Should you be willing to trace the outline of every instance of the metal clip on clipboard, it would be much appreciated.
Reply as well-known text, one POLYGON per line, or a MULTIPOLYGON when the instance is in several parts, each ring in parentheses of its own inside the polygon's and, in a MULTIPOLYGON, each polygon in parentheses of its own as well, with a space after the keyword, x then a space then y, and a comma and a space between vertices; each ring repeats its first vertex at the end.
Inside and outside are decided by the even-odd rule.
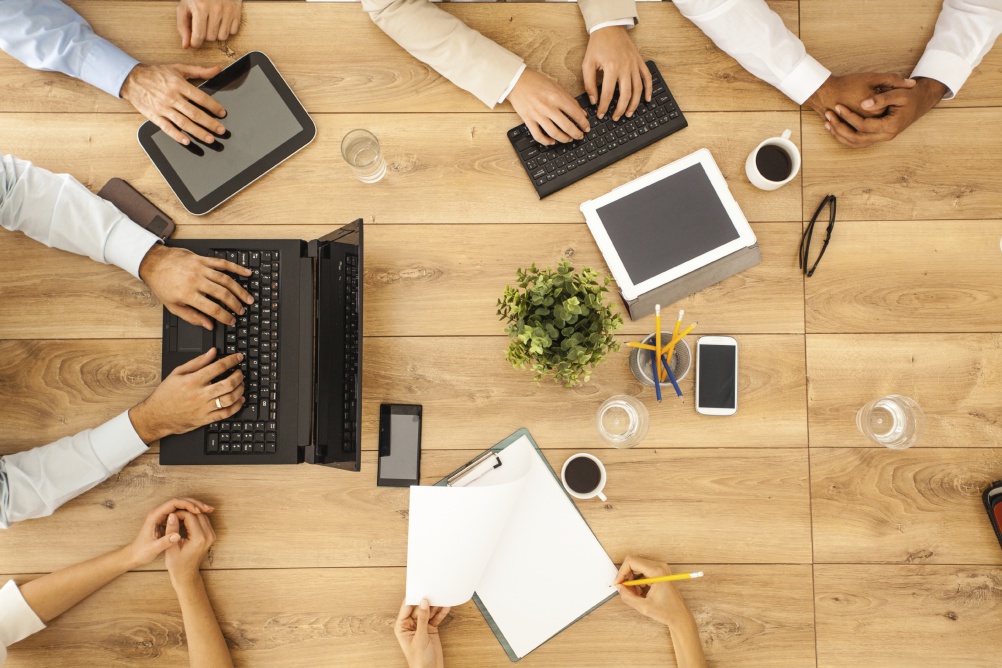
POLYGON ((496 469, 503 465, 496 452, 488 450, 473 460, 446 479, 446 485, 450 487, 463 487, 468 485, 491 471, 496 469))

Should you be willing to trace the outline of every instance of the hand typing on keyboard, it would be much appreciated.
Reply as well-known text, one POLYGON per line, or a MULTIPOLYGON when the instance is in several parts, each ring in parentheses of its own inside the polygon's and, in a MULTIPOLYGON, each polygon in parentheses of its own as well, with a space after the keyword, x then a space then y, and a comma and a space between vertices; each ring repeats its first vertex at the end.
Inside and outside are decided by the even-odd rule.
POLYGON ((244 374, 236 367, 244 359, 242 354, 234 354, 218 360, 215 348, 174 369, 149 397, 129 411, 129 417, 140 438, 147 444, 172 434, 181 434, 213 422, 227 419, 239 411, 244 405, 244 374))
POLYGON ((652 74, 624 26, 611 26, 596 30, 591 34, 582 67, 585 88, 592 106, 598 104, 597 117, 602 120, 608 111, 618 85, 619 101, 612 114, 614 122, 623 116, 632 117, 642 99, 651 102, 652 86, 652 74), (597 80, 597 71, 602 71, 603 77, 600 95, 597 80))
POLYGON ((148 251, 139 268, 140 276, 169 311, 188 322, 212 330, 213 324, 210 317, 224 324, 235 324, 234 314, 244 314, 245 304, 252 304, 253 300, 250 294, 225 272, 243 276, 251 276, 251 270, 223 259, 203 257, 185 249, 174 248, 156 244, 148 251))
POLYGON ((591 129, 586 115, 576 100, 558 84, 542 74, 527 68, 519 78, 507 99, 522 119, 536 141, 547 146, 553 145, 557 142, 565 143, 580 139, 591 129))

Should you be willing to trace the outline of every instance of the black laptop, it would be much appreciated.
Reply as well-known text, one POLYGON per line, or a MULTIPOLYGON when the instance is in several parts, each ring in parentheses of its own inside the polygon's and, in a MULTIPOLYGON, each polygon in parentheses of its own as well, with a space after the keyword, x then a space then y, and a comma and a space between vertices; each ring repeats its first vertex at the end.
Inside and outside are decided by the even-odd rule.
POLYGON ((241 411, 225 422, 214 423, 188 433, 161 439, 159 463, 187 465, 234 464, 294 464, 306 462, 359 471, 360 463, 362 320, 362 266, 363 226, 361 218, 320 239, 308 242, 297 240, 169 240, 169 245, 185 248, 202 255, 223 258, 252 269, 251 277, 233 276, 256 299, 232 327, 217 322, 212 332, 188 323, 164 310, 163 376, 214 346, 221 357, 241 351, 246 403, 241 411))

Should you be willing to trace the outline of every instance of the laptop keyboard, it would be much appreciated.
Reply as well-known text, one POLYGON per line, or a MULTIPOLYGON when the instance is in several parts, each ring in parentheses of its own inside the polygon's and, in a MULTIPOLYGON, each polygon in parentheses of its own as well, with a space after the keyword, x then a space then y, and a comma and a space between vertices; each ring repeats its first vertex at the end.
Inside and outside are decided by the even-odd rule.
POLYGON ((214 334, 218 356, 223 357, 239 352, 244 354, 244 359, 239 366, 244 375, 244 407, 227 421, 209 424, 206 433, 205 452, 211 454, 244 453, 275 453, 277 448, 278 354, 278 327, 280 255, 278 251, 214 250, 214 257, 221 258, 251 269, 250 277, 231 275, 255 300, 242 315, 236 315, 236 323, 232 326, 217 324, 214 334))
POLYGON ((626 157, 687 126, 686 121, 653 61, 646 61, 652 75, 652 98, 650 103, 642 100, 631 119, 623 115, 617 123, 612 120, 612 113, 618 102, 618 89, 603 120, 597 118, 597 105, 591 105, 586 92, 576 98, 589 117, 590 130, 582 140, 551 146, 542 145, 535 141, 524 123, 508 131, 508 136, 539 197, 543 198, 586 177, 626 157))
POLYGON ((358 372, 358 314, 357 310, 358 290, 358 257, 354 255, 347 255, 345 265, 345 334, 344 357, 344 415, 343 450, 350 451, 354 450, 356 431, 356 383, 354 382, 358 372))

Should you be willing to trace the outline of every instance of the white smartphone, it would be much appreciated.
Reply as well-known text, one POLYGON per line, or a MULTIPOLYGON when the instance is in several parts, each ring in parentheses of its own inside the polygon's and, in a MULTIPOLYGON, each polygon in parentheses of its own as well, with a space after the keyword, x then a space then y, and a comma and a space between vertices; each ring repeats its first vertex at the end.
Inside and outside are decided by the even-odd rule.
POLYGON ((738 349, 737 342, 733 337, 719 336, 702 336, 697 342, 696 393, 696 409, 698 413, 709 415, 732 415, 737 411, 738 370, 738 349))

